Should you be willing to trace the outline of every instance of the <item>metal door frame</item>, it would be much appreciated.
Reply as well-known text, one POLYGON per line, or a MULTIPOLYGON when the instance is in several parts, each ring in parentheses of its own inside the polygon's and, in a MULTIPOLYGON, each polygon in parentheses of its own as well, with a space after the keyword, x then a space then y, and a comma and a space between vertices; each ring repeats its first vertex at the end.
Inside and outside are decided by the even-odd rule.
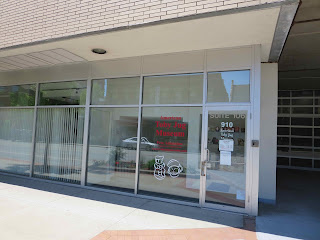
POLYGON ((246 106, 240 105, 235 104, 235 105, 206 106, 203 110, 204 115, 203 117, 203 121, 201 153, 201 157, 200 170, 202 164, 207 158, 206 154, 208 134, 208 112, 213 111, 219 113, 228 112, 232 111, 245 113, 247 114, 246 121, 246 147, 245 151, 246 163, 245 169, 246 175, 246 191, 245 195, 246 197, 245 204, 245 208, 220 204, 207 203, 205 202, 206 188, 206 167, 204 171, 205 176, 200 176, 200 191, 199 202, 201 207, 208 208, 218 209, 240 213, 245 213, 249 214, 251 201, 251 190, 252 184, 250 184, 251 179, 252 160, 251 153, 252 149, 251 144, 251 131, 252 121, 251 117, 250 106, 246 106))

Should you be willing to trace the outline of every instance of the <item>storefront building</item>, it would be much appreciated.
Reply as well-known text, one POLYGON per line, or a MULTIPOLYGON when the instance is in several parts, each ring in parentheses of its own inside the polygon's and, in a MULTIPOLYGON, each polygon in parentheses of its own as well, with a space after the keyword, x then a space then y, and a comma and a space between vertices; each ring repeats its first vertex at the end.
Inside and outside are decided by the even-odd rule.
MULTIPOLYGON (((225 210, 254 215, 258 214, 258 198, 272 200, 275 189, 272 169, 276 164, 276 143, 267 146, 277 137, 268 135, 276 130, 277 104, 277 63, 264 63, 276 60, 280 53, 297 6, 297 1, 278 2, 242 8, 238 5, 232 10, 199 12, 187 14, 192 17, 158 18, 145 24, 131 23, 134 27, 114 26, 111 30, 77 36, 75 32, 67 36, 52 36, 52 41, 47 42, 40 38, 10 45, 5 42, 0 51, 0 168, 1 172, 90 188, 191 205, 225 210), (95 47, 107 50, 106 54, 96 54, 92 52, 95 47), (267 186, 264 185, 266 176, 270 177, 267 186)), ((162 1, 160 9, 166 9, 167 16, 173 1, 162 1)), ((133 15, 138 1, 132 1, 133 5, 126 6, 133 15)), ((151 1, 139 1, 151 11, 151 1)), ((202 11, 210 8, 198 3, 207 1, 190 1, 202 6, 202 11)))

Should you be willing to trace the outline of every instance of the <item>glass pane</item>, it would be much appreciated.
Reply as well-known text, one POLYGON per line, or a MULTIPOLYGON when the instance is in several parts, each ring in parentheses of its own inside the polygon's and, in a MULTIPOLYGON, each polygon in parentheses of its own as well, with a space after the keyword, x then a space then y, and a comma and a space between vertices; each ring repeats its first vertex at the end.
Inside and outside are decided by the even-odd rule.
POLYGON ((290 91, 278 91, 278 97, 290 97, 290 91))
POLYGON ((130 78, 104 79, 98 80, 93 80, 92 85, 92 99, 91 104, 96 105, 102 104, 103 105, 118 105, 135 104, 139 104, 140 81, 140 77, 132 77, 130 78))
POLYGON ((292 99, 292 105, 313 105, 313 99, 292 99))
POLYGON ((291 138, 291 145, 294 146, 312 146, 312 139, 306 138, 291 138))
POLYGON ((289 114, 290 112, 290 108, 288 107, 278 107, 278 113, 281 114, 289 114))
POLYGON ((277 128, 278 132, 278 135, 290 135, 290 131, 289 133, 290 128, 283 127, 279 127, 277 128))
POLYGON ((175 75, 153 76, 144 78, 143 93, 143 104, 177 104, 198 103, 202 103, 203 89, 203 74, 183 74, 181 75, 175 75))
POLYGON ((296 118, 292 117, 291 120, 291 125, 302 126, 312 126, 313 122, 312 124, 312 118, 296 118))
POLYGON ((289 166, 289 158, 282 157, 278 157, 277 160, 277 165, 289 166))
POLYGON ((84 108, 52 108, 48 109, 44 109, 38 109, 37 116, 36 141, 34 167, 34 176, 36 177, 71 183, 80 183, 83 143, 84 113, 84 108))
POLYGON ((311 90, 300 90, 298 91, 292 91, 292 97, 312 97, 313 95, 313 91, 311 90))
POLYGON ((302 136, 312 136, 312 129, 310 128, 291 128, 291 135, 302 136))
POLYGON ((36 88, 35 84, 31 84, 33 85, 26 85, 8 86, 4 86, 0 87, 0 107, 5 106, 34 106, 35 104, 35 96, 36 88))
POLYGON ((290 123, 290 118, 288 117, 278 117, 278 125, 289 125, 290 123))
POLYGON ((292 158, 291 161, 291 166, 301 167, 305 167, 312 168, 312 159, 306 159, 292 158))
POLYGON ((311 148, 291 148, 292 155, 295 157, 306 157, 311 158, 313 157, 313 153, 311 148))
POLYGON ((202 107, 156 107, 150 108, 144 107, 142 117, 142 126, 141 134, 143 141, 141 141, 140 156, 139 187, 139 193, 150 195, 170 198, 197 202, 199 198, 200 174, 199 166, 200 164, 202 107))
POLYGON ((40 84, 39 97, 39 105, 85 105, 86 101, 86 91, 87 81, 70 81, 68 82, 62 82, 48 83, 40 84))
POLYGON ((280 145, 289 145, 289 138, 287 137, 279 137, 278 135, 277 140, 277 144, 280 145))
POLYGON ((278 99, 278 105, 290 105, 290 99, 278 99))
POLYGON ((293 107, 292 109, 292 113, 295 114, 313 114, 313 107, 293 107))
POLYGON ((34 109, 0 109, 0 170, 6 172, 18 174, 28 175, 30 171, 30 165, 32 158, 32 133, 33 127, 34 109))
POLYGON ((139 108, 92 108, 91 110, 89 140, 87 184, 102 187, 115 188, 119 190, 129 191, 133 192, 135 185, 136 153, 137 143, 138 109, 139 108))
POLYGON ((250 102, 250 73, 249 69, 244 71, 238 71, 216 72, 208 73, 208 88, 207 92, 208 94, 207 98, 207 102, 250 102))
POLYGON ((221 113, 209 112, 208 121, 208 140, 207 147, 209 151, 209 161, 206 168, 206 202, 213 203, 219 203, 241 207, 245 207, 246 174, 245 170, 246 160, 246 155, 245 151, 246 145, 246 119, 247 117, 245 113, 227 112, 221 113))

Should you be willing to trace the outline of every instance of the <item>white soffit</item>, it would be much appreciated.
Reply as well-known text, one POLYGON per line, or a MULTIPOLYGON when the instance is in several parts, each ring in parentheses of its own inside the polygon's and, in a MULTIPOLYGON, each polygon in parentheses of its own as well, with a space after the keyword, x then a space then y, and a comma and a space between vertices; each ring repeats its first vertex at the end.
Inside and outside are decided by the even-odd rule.
POLYGON ((271 8, 221 15, 178 22, 173 22, 123 30, 108 32, 87 36, 43 43, 35 45, 19 47, 0 51, 0 68, 14 71, 15 67, 22 68, 38 66, 42 66, 50 64, 59 64, 54 61, 62 63, 69 61, 82 60, 92 61, 108 59, 113 59, 178 52, 190 51, 208 49, 217 49, 230 48, 260 44, 261 50, 262 61, 268 61, 271 46, 280 10, 280 6, 275 6, 271 8), (107 54, 101 55, 95 54, 90 51, 94 48, 102 48, 107 50, 107 54), (15 59, 19 56, 19 63, 14 64, 10 64, 11 60, 7 58, 13 55, 15 59), (32 57, 32 61, 21 60, 21 55, 25 56, 32 57), (65 49, 69 56, 64 55, 57 49, 65 49), (57 60, 57 54, 62 56, 57 60), (72 59, 70 55, 74 56, 77 59, 72 59), (44 53, 45 57, 39 58, 44 53), (48 59, 55 59, 51 61, 48 59))
POLYGON ((0 57, 0 71, 8 71, 32 68, 42 67, 54 65, 66 63, 81 62, 86 61, 86 60, 64 49, 59 48, 55 49, 47 50, 44 51, 27 53, 4 57, 0 57))

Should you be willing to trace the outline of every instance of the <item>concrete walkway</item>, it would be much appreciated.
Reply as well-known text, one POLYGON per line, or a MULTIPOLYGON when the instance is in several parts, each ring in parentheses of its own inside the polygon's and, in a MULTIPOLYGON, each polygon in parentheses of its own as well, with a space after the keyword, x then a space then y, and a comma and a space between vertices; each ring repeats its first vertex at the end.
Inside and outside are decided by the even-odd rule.
POLYGON ((268 205, 260 204, 259 209, 259 216, 256 220, 256 227, 257 235, 259 240, 291 240, 295 239, 312 240, 320 240, 320 205, 319 201, 320 197, 320 173, 318 172, 277 169, 277 205, 268 205))
POLYGON ((211 239, 257 239, 254 232, 243 230, 243 216, 235 214, 191 207, 133 197, 124 196, 75 187, 5 175, 0 175, 0 239, 7 240, 21 239, 26 240, 53 240, 57 239, 76 240, 103 240, 107 239, 111 240, 148 239, 156 240, 165 239, 175 240, 188 239, 206 240, 211 239))

